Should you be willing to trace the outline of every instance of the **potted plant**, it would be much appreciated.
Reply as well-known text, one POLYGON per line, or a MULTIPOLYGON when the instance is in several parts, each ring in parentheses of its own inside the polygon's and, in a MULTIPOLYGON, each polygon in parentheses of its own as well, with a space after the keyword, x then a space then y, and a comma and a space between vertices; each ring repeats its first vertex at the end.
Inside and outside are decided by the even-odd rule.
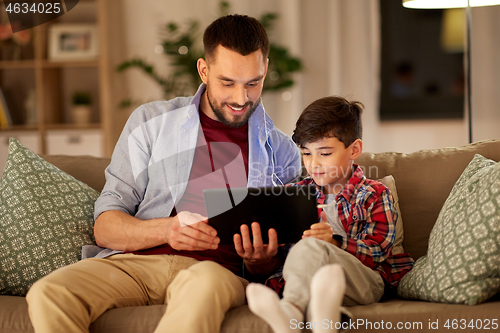
MULTIPOLYGON (((179 96, 188 96, 193 95, 201 82, 197 69, 197 60, 203 56, 203 50, 196 47, 199 36, 199 20, 191 19, 186 29, 181 28, 180 24, 173 22, 167 23, 160 33, 162 39, 161 44, 162 52, 168 59, 173 71, 169 76, 165 76, 152 65, 139 58, 128 60, 120 64, 117 68, 119 72, 138 67, 145 74, 159 84, 163 91, 166 100, 179 96)), ((269 79, 264 82, 263 91, 277 91, 294 86, 293 73, 302 71, 302 60, 291 55, 288 49, 275 43, 271 42, 269 56, 269 79)), ((272 30, 274 22, 279 16, 275 13, 264 13, 259 20, 267 31, 272 30)), ((220 16, 230 14, 230 4, 226 1, 221 1, 219 5, 220 16)), ((120 106, 124 108, 143 102, 128 100, 121 101, 120 106)))
POLYGON ((91 94, 87 92, 75 92, 72 97, 72 117, 73 123, 78 124, 89 124, 91 121, 91 105, 92 101, 91 94))

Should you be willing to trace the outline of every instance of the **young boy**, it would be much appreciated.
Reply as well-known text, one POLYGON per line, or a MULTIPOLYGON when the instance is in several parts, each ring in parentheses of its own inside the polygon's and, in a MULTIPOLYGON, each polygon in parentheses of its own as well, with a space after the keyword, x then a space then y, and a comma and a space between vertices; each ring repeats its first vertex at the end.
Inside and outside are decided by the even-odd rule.
MULTIPOLYGON (((340 312, 348 313, 342 306, 365 305, 380 301, 386 286, 395 287, 402 276, 412 268, 413 260, 408 254, 392 255, 391 249, 395 238, 395 224, 397 216, 391 192, 383 184, 366 178, 362 170, 354 161, 362 152, 362 131, 361 116, 363 105, 358 102, 350 102, 340 97, 327 97, 315 101, 306 108, 297 121, 293 139, 302 152, 304 166, 310 176, 296 185, 314 184, 317 188, 318 203, 324 207, 319 221, 303 234, 303 239, 292 247, 286 259, 282 274, 286 284, 281 301, 271 289, 259 284, 249 284, 246 293, 250 309, 267 322, 276 333, 294 332, 298 328, 312 328, 314 332, 336 331, 341 327, 340 312), (308 322, 302 323, 307 310, 308 322)), ((271 283, 277 291, 284 283, 282 278, 281 282, 271 283)))

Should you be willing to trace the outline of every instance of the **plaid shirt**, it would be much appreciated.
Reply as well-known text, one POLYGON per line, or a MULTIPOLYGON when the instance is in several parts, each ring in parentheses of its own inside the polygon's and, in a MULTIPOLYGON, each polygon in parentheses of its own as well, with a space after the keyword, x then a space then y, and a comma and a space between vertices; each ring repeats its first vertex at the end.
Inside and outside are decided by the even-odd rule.
MULTIPOLYGON (((341 237, 342 241, 340 248, 354 255, 366 266, 377 271, 388 284, 395 287, 403 276, 413 267, 414 261, 408 253, 393 255, 391 251, 395 238, 395 224, 397 217, 393 198, 388 188, 379 182, 368 179, 363 175, 363 171, 358 165, 354 164, 352 176, 341 192, 336 195, 335 199, 337 203, 340 220, 347 234, 347 238, 341 237)), ((284 286, 285 282, 282 276, 282 267, 266 280, 266 284, 280 294, 284 286)), ((317 185, 317 204, 324 204, 325 196, 317 185)), ((290 186, 305 185, 316 185, 310 177, 290 186)), ((286 254, 292 246, 288 246, 285 250, 286 254)), ((320 208, 318 214, 322 213, 320 208)))

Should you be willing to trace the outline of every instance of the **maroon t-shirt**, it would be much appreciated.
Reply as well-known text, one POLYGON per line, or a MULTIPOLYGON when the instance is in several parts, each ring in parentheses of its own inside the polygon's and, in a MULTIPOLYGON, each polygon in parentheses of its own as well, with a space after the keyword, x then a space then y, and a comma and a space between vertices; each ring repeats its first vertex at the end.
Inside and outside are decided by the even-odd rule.
MULTIPOLYGON (((183 196, 172 212, 171 216, 175 216, 179 211, 187 211, 207 216, 203 196, 203 190, 208 188, 241 187, 247 187, 248 163, 248 124, 238 128, 232 128, 208 117, 203 112, 199 112, 201 127, 204 135, 199 134, 198 145, 195 150, 193 163, 190 174, 189 181, 183 196)), ((144 255, 165 254, 180 255, 194 258, 198 260, 210 260, 215 261, 236 274, 241 274, 242 260, 235 250, 234 245, 219 245, 217 250, 193 251, 178 251, 172 248, 167 244, 153 248, 130 253, 144 255)))

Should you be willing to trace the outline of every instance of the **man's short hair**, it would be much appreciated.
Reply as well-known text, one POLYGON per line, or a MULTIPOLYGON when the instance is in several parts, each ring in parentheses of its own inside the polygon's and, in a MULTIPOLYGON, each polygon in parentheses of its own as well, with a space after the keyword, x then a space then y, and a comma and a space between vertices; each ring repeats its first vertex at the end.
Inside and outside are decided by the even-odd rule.
POLYGON ((362 103, 355 101, 349 101, 344 98, 337 96, 331 96, 319 99, 307 106, 300 116, 296 123, 296 127, 292 137, 295 143, 300 147, 308 143, 316 142, 326 137, 335 137, 344 144, 346 148, 352 144, 357 139, 362 139, 362 124, 361 115, 364 107, 362 103))
POLYGON ((210 24, 205 30, 203 38, 205 57, 207 61, 215 55, 215 51, 218 45, 219 45, 245 56, 260 50, 266 60, 269 53, 269 41, 265 29, 259 21, 252 17, 244 15, 228 15, 219 18, 210 24))

